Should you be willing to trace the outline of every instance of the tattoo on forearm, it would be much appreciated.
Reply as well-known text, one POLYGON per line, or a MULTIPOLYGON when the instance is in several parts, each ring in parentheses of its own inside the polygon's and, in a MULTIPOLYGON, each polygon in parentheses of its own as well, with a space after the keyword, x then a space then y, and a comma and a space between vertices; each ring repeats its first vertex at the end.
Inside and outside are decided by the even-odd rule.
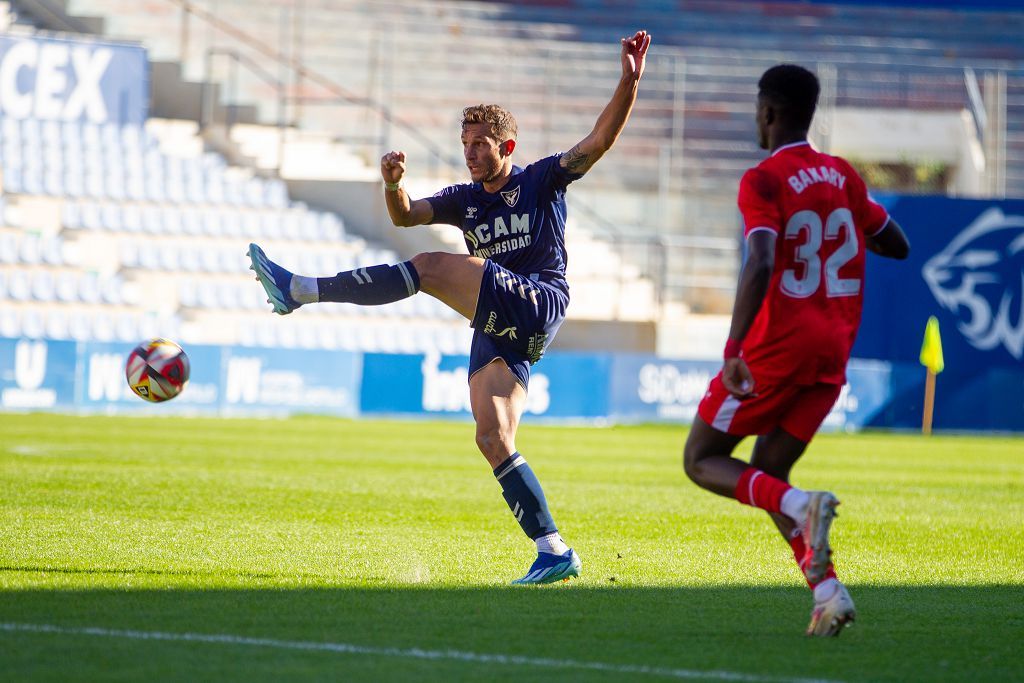
POLYGON ((590 165, 589 161, 590 155, 582 152, 579 143, 563 156, 565 168, 571 172, 579 173, 584 172, 589 169, 590 165))

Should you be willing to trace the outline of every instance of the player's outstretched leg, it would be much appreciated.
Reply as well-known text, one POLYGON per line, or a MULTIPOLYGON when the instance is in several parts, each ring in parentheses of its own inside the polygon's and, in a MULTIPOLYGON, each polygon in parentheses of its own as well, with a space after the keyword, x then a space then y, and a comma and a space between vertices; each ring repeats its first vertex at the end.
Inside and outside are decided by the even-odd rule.
POLYGON ((806 632, 807 636, 838 636, 842 628, 853 623, 856 617, 856 610, 853 602, 845 586, 835 578, 828 578, 814 588, 815 603, 812 611, 811 620, 806 632))
POLYGON ((420 279, 417 270, 410 260, 393 265, 385 264, 365 267, 339 273, 335 276, 318 278, 296 275, 270 260, 257 244, 250 244, 249 253, 252 269, 263 286, 275 311, 284 316, 304 304, 319 302, 337 302, 361 305, 380 305, 394 302, 413 295, 420 290, 420 279))

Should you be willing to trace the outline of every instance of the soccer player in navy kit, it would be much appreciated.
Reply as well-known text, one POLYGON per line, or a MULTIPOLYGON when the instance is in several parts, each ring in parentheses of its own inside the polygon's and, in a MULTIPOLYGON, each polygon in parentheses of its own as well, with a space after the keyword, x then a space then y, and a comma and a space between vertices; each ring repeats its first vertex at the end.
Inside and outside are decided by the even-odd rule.
POLYGON ((389 215, 396 226, 408 227, 432 223, 451 224, 462 229, 470 254, 422 253, 403 263, 362 268, 322 279, 294 275, 269 259, 256 244, 249 245, 252 265, 276 312, 283 315, 308 302, 326 301, 378 305, 400 300, 423 290, 469 319, 474 332, 470 355, 469 382, 471 406, 476 425, 476 444, 494 471, 508 506, 525 533, 537 544, 538 557, 525 575, 512 583, 543 584, 577 576, 582 566, 578 556, 560 537, 538 479, 515 446, 514 439, 526 401, 531 365, 539 360, 564 319, 569 297, 565 274, 565 191, 570 183, 582 177, 616 141, 632 110, 651 38, 645 30, 621 41, 622 74, 617 88, 589 134, 568 152, 551 156, 521 168, 511 163, 518 133, 514 116, 497 105, 478 105, 464 109, 461 140, 472 183, 449 186, 430 198, 411 200, 401 184, 407 161, 404 152, 391 151, 380 160, 389 215))

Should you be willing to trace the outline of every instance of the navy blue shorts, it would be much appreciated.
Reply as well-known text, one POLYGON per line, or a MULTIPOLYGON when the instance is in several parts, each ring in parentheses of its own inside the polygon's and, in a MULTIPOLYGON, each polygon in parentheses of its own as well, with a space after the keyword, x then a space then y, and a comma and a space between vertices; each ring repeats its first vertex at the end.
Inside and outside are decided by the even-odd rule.
POLYGON ((531 365, 537 362, 563 322, 569 299, 568 294, 553 286, 512 272, 486 259, 485 268, 474 318, 471 322, 474 333, 470 354, 469 377, 497 358, 502 358, 523 387, 528 388, 531 365))

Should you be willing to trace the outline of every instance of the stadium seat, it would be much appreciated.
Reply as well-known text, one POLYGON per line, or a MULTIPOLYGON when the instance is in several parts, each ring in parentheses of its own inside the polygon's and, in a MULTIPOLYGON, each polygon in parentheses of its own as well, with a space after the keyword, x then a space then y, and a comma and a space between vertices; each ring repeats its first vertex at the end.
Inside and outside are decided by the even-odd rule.
POLYGON ((60 340, 64 340, 69 337, 68 320, 66 313, 58 309, 50 309, 46 315, 44 329, 44 334, 46 338, 60 340))
POLYGON ((31 296, 31 287, 30 278, 26 272, 21 270, 9 271, 7 283, 7 290, 9 298, 16 301, 27 301, 31 296))
POLYGON ((59 237, 52 236, 42 240, 40 248, 41 250, 42 261, 48 265, 59 266, 64 264, 64 251, 63 244, 59 237))
POLYGON ((101 205, 100 214, 100 221, 104 229, 111 231, 120 231, 124 228, 122 211, 120 204, 113 202, 105 202, 101 205))
POLYGON ((90 230, 98 230, 102 228, 102 218, 100 206, 96 202, 87 200, 80 204, 80 222, 81 226, 90 230))
POLYGON ((19 242, 15 234, 8 232, 0 233, 0 263, 13 264, 18 262, 19 258, 19 242))
POLYGON ((116 330, 115 324, 110 315, 104 312, 99 312, 93 317, 92 324, 92 338, 97 341, 108 342, 115 338, 116 330))
POLYGON ((90 272, 79 275, 78 282, 79 297, 84 303, 94 304, 99 303, 101 298, 99 277, 94 273, 90 272))
POLYGON ((0 336, 10 338, 16 338, 21 336, 21 331, 20 316, 17 310, 5 308, 0 308, 0 336))
POLYGON ((28 309, 21 312, 21 335, 31 339, 39 339, 45 337, 45 319, 38 309, 28 309))
POLYGON ((73 273, 69 271, 64 271, 57 275, 55 283, 55 293, 58 300, 68 303, 74 302, 78 300, 78 283, 77 276, 73 273))
POLYGON ((115 320, 115 329, 114 336, 119 341, 134 343, 140 339, 136 316, 130 313, 120 313, 115 320))
POLYGON ((32 298, 40 302, 52 302, 55 296, 55 283, 53 273, 47 269, 40 271, 36 271, 32 279, 32 298))
POLYGON ((91 339, 92 331, 91 314, 84 311, 77 311, 70 314, 68 322, 68 334, 70 338, 80 341, 87 341, 91 339))

